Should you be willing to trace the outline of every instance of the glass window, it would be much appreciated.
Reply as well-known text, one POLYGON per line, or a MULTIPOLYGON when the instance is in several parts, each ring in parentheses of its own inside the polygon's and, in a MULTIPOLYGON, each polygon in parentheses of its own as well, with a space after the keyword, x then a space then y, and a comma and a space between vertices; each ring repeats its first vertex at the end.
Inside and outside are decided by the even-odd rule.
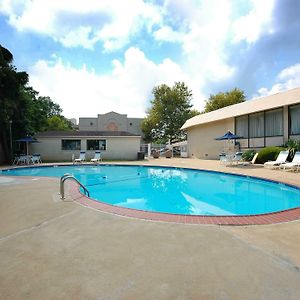
POLYGON ((276 109, 278 110, 267 111, 265 114, 265 125, 266 130, 265 135, 268 137, 274 136, 278 136, 283 135, 283 110, 281 109, 276 109))
POLYGON ((250 137, 253 138, 260 137, 264 137, 264 113, 262 112, 263 113, 259 113, 251 114, 249 117, 249 123, 250 129, 249 127, 250 137))
POLYGON ((87 150, 106 150, 106 140, 87 140, 87 150))
POLYGON ((290 108, 289 112, 290 118, 290 135, 299 135, 300 133, 300 105, 295 106, 291 107, 290 108))
POLYGON ((236 123, 236 135, 240 136, 244 138, 248 138, 248 116, 246 115, 247 116, 236 117, 235 121, 236 123))
POLYGON ((62 140, 62 150, 81 150, 81 140, 62 140))

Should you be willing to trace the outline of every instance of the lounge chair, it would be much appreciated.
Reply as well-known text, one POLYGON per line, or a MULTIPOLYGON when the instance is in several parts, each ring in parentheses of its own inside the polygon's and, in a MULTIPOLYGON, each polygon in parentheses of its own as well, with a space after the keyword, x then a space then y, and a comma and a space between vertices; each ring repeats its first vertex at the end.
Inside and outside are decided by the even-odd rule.
POLYGON ((286 162, 286 160, 289 154, 289 153, 288 149, 287 151, 281 151, 277 157, 276 161, 269 161, 265 163, 264 162, 264 167, 269 168, 273 168, 280 167, 278 166, 286 162))
POLYGON ((73 163, 82 162, 86 161, 85 160, 85 156, 86 152, 84 151, 80 151, 80 155, 79 158, 75 159, 73 163))
POLYGON ((284 163, 279 166, 280 169, 287 170, 296 170, 296 171, 300 170, 300 151, 299 151, 297 152, 296 152, 293 158, 292 162, 290 162, 284 163))
POLYGON ((102 161, 101 152, 99 151, 95 151, 94 159, 93 157, 91 160, 91 162, 98 162, 102 161))
POLYGON ((251 165, 255 164, 255 162, 258 156, 258 151, 253 157, 251 161, 241 161, 240 164, 242 164, 244 166, 251 165))

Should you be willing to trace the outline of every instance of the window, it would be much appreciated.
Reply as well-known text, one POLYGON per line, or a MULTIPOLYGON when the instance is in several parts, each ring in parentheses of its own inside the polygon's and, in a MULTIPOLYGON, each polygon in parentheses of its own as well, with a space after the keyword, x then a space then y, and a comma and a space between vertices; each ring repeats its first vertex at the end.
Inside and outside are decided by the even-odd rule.
POLYGON ((244 116, 238 117, 235 119, 236 128, 236 131, 235 131, 237 135, 242 137, 244 138, 248 138, 248 115, 244 116))
POLYGON ((106 148, 106 140, 87 140, 87 150, 104 150, 105 152, 106 148))
POLYGON ((81 150, 81 140, 62 140, 62 150, 81 150))
POLYGON ((265 134, 267 137, 278 136, 283 135, 283 110, 281 109, 276 109, 278 110, 267 111, 265 114, 265 130, 266 130, 265 134))
POLYGON ((250 138, 264 137, 264 113, 262 112, 263 113, 259 113, 251 114, 249 117, 249 126, 250 126, 249 130, 250 134, 250 138))
POLYGON ((290 120, 290 135, 299 135, 300 133, 300 105, 295 106, 291 107, 290 108, 289 112, 290 120))

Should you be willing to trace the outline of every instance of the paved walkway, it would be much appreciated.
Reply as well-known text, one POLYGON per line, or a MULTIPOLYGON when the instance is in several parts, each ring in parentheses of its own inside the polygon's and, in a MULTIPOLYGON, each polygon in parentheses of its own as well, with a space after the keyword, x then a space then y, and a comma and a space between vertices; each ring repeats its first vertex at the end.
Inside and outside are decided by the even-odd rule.
MULTIPOLYGON (((122 217, 90 209, 73 202, 63 202, 58 199, 58 179, 36 178, 2 178, 0 180, 0 299, 246 299, 299 299, 300 291, 300 221, 273 225, 236 227, 209 225, 195 225, 155 222, 122 217)), ((218 162, 183 159, 159 159, 144 163, 151 164, 174 165, 248 174, 300 185, 300 175, 278 171, 265 170, 260 167, 221 167, 218 162)))

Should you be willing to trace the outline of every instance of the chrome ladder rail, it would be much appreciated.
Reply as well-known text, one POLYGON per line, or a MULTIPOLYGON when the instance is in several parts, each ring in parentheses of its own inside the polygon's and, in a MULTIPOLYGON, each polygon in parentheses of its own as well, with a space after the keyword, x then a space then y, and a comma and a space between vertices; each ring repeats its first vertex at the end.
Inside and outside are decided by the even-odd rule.
POLYGON ((82 188, 83 188, 85 196, 87 194, 88 198, 90 196, 89 192, 86 187, 71 174, 67 173, 68 174, 64 174, 60 179, 60 191, 61 199, 65 199, 64 183, 67 179, 71 179, 78 183, 82 188))

